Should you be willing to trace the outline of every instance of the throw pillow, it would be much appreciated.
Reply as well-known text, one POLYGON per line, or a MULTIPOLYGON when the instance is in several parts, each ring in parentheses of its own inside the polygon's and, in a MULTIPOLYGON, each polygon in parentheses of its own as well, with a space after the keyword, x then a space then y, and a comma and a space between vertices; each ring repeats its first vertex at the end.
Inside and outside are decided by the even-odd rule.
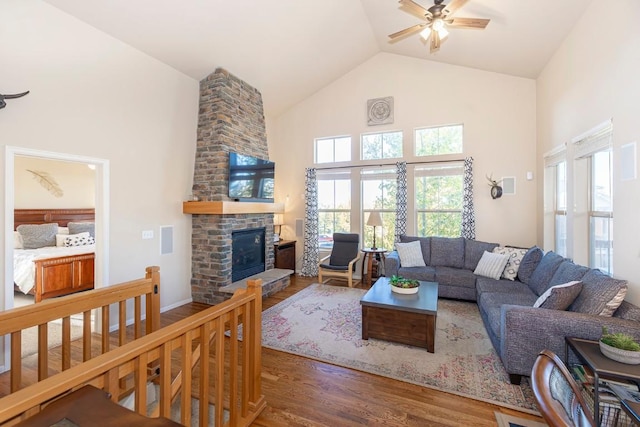
POLYGON ((570 311, 590 314, 595 315, 612 316, 623 301, 628 288, 627 281, 613 278, 596 269, 590 269, 582 278, 583 286, 583 290, 569 308, 570 311))
POLYGON ((581 291, 583 286, 581 281, 572 281, 567 283, 556 285, 545 291, 536 301, 532 307, 539 308, 537 307, 557 310, 566 310, 573 302, 581 291))
POLYGON ((521 262, 528 250, 528 249, 517 248, 513 247, 497 247, 493 249, 494 253, 505 255, 509 258, 506 266, 502 274, 502 278, 504 278, 513 281, 516 279, 521 262))
POLYGON ((58 227, 58 231, 57 234, 69 235, 69 228, 67 227, 58 227))
POLYGON ((18 231, 14 231, 14 249, 23 249, 23 247, 24 247, 22 238, 19 232, 18 231))
POLYGON ((402 267, 425 267, 426 265, 423 258, 420 241, 412 241, 414 242, 402 243, 396 243, 396 249, 398 253, 400 259, 400 263, 402 267))
POLYGON ((500 277, 508 261, 508 257, 504 255, 485 251, 482 256, 474 272, 474 274, 498 280, 500 277))
POLYGON ((65 244, 65 240, 69 237, 90 237, 90 236, 89 232, 82 232, 84 233, 79 233, 74 235, 66 234, 56 234, 56 246, 59 247, 63 247, 68 246, 65 244))
POLYGON ((540 262, 543 256, 543 251, 539 247, 535 246, 529 249, 521 261, 519 267, 517 276, 519 280, 523 283, 528 284, 533 273, 536 268, 540 262))
POLYGON ((95 244, 95 239, 87 234, 90 233, 77 233, 79 234, 66 236, 64 240, 65 247, 85 246, 95 244))
POLYGON ((69 222, 68 224, 69 234, 77 234, 83 232, 89 232, 91 237, 95 238, 95 222, 69 222))
POLYGON ((58 230, 58 223, 49 223, 47 224, 24 224, 17 227, 17 230, 20 234, 23 240, 23 247, 26 249, 35 249, 50 246, 55 246, 56 244, 55 236, 58 230))

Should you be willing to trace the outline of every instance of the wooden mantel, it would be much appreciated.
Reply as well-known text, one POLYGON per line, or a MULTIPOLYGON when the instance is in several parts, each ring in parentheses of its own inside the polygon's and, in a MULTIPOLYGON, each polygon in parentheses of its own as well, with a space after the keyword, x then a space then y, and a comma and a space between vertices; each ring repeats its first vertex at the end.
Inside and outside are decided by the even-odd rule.
POLYGON ((284 212, 284 203, 243 202, 223 201, 188 201, 183 203, 183 213, 188 214, 212 214, 216 215, 233 214, 268 213, 279 213, 284 212))

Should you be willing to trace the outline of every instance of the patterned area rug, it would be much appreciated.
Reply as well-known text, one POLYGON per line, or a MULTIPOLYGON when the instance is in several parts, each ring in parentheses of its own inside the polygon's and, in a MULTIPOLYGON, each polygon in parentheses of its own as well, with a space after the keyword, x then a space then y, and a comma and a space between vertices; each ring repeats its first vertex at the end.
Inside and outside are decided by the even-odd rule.
POLYGON ((438 303, 437 326, 434 355, 424 349, 373 339, 361 340, 361 307, 359 302, 366 290, 315 284, 263 312, 263 346, 273 349, 304 356, 318 360, 444 391, 531 413, 537 414, 534 397, 527 381, 523 378, 523 386, 514 386, 509 383, 507 374, 486 333, 476 303, 440 299, 438 303))
POLYGON ((545 427, 549 426, 545 423, 535 421, 513 416, 504 414, 499 412, 495 412, 496 419, 499 427, 545 427))

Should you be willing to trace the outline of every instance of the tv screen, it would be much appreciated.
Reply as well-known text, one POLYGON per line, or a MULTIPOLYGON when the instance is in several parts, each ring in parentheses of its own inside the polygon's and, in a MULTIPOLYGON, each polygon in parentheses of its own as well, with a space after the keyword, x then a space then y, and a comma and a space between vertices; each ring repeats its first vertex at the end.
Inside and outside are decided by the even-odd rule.
POLYGON ((273 202, 274 192, 274 185, 275 163, 254 157, 231 152, 229 156, 229 197, 234 200, 245 201, 273 202))

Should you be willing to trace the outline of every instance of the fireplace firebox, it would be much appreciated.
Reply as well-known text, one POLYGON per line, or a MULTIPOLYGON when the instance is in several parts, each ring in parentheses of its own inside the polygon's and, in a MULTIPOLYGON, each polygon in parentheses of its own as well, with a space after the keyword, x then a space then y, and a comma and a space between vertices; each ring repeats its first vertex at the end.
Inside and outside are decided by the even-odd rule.
POLYGON ((235 282, 255 274, 265 271, 265 227, 232 231, 232 281, 235 282))

